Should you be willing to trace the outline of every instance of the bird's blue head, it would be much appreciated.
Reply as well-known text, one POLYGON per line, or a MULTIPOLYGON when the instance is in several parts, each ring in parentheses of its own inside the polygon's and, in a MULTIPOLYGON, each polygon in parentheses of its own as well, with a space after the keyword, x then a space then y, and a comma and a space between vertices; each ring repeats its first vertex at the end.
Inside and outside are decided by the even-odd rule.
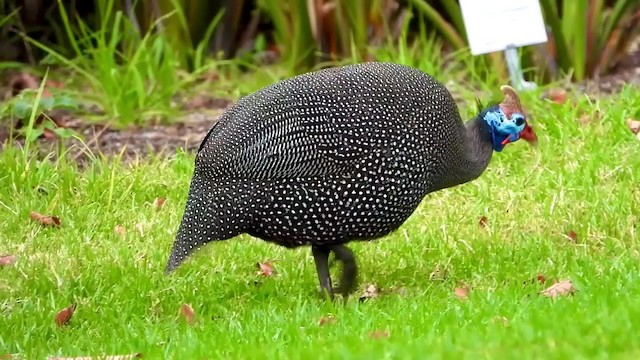
POLYGON ((534 131, 528 123, 521 107, 519 97, 513 88, 505 85, 500 88, 505 96, 505 100, 498 105, 492 106, 481 113, 480 116, 486 123, 490 129, 493 148, 496 152, 501 152, 506 145, 522 138, 532 144, 537 143, 537 138, 534 131))

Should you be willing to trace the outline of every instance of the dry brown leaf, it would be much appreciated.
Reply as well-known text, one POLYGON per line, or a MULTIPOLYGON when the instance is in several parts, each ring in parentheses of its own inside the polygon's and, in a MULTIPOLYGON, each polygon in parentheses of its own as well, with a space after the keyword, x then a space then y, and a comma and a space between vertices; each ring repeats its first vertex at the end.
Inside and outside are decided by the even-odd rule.
POLYGON ((116 225, 114 229, 114 232, 119 236, 122 238, 124 238, 126 234, 126 229, 124 226, 120 225, 116 225))
POLYGON ((379 296, 379 290, 375 284, 370 284, 365 287, 365 288, 364 292, 362 294, 359 299, 362 301, 369 299, 374 298, 379 296))
POLYGON ((61 222, 59 218, 55 216, 46 216, 41 214, 34 211, 30 211, 30 217, 31 219, 40 223, 43 225, 56 227, 60 226, 61 222))
POLYGON ((484 228, 487 228, 488 226, 488 221, 487 217, 483 215, 480 219, 479 221, 479 225, 484 228))
POLYGON ((541 284, 546 284, 547 280, 545 276, 539 273, 534 277, 522 283, 525 285, 530 285, 538 283, 541 284))
POLYGON ((374 339, 378 339, 389 338, 390 335, 389 332, 382 330, 376 330, 369 333, 369 337, 373 338, 374 339))
POLYGON ((640 121, 632 119, 627 119, 627 122, 626 120, 627 125, 631 131, 631 132, 635 134, 639 134, 640 132, 640 121))
POLYGON ((101 356, 93 357, 89 356, 85 357, 48 357, 47 360, 99 360, 126 360, 138 358, 142 358, 142 353, 136 353, 138 354, 118 355, 101 356))
POLYGON ((62 326, 68 323, 74 313, 76 308, 76 304, 73 304, 59 311, 55 317, 55 321, 58 326, 62 326))
POLYGON ((275 275, 277 273, 274 267, 272 262, 268 261, 264 262, 260 262, 256 263, 256 267, 258 268, 257 275, 263 276, 267 277, 275 275))
POLYGON ((164 205, 166 200, 164 199, 166 198, 159 197, 154 200, 153 205, 156 210, 161 210, 164 205))
POLYGON ((468 298, 469 292, 470 290, 468 286, 463 286, 461 287, 456 287, 454 290, 454 292, 455 296, 462 300, 466 300, 468 298))
POLYGON ((0 256, 0 266, 6 266, 13 265, 16 261, 17 260, 16 255, 4 255, 0 256))
POLYGON ((330 315, 328 315, 320 318, 319 322, 318 320, 318 325, 322 326, 324 325, 333 324, 337 322, 337 320, 334 316, 330 315))
POLYGON ((195 312, 191 306, 187 304, 182 304, 180 308, 180 313, 185 320, 186 322, 190 324, 194 322, 195 318, 195 312))
POLYGON ((546 289, 540 292, 540 294, 546 297, 549 297, 553 299, 557 298, 559 296, 565 296, 574 294, 578 290, 574 286, 571 280, 563 280, 553 284, 553 285, 546 289))
POLYGON ((547 280, 546 280, 545 276, 541 274, 537 274, 536 278, 539 283, 544 284, 545 284, 547 280))
POLYGON ((558 104, 564 104, 567 100, 568 96, 567 95, 567 91, 563 89, 559 88, 553 88, 555 89, 551 89, 547 92, 545 97, 558 104))

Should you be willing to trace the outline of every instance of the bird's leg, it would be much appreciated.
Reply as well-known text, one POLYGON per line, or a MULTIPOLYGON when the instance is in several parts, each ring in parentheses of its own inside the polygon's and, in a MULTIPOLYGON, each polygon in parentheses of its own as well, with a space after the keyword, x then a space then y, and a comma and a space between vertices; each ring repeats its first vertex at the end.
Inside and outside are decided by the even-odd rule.
POLYGON ((341 261, 343 265, 343 269, 339 285, 336 291, 346 297, 353 291, 357 274, 357 266, 353 252, 347 247, 343 245, 334 245, 329 248, 335 254, 337 259, 341 261))
POLYGON ((318 276, 318 278, 323 295, 333 300, 333 290, 330 275, 329 273, 328 260, 330 249, 324 247, 312 245, 312 252, 314 259, 318 276))

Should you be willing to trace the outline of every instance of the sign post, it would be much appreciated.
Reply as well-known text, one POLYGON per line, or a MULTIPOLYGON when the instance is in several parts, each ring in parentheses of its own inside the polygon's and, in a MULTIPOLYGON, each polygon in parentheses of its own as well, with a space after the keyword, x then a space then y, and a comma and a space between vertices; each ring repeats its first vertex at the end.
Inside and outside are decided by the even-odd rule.
POLYGON ((525 81, 523 75, 517 49, 524 46, 547 42, 547 33, 540 6, 539 0, 460 0, 460 4, 472 55, 478 55, 498 51, 503 51, 507 62, 512 85, 518 90, 536 89, 536 83, 525 81))

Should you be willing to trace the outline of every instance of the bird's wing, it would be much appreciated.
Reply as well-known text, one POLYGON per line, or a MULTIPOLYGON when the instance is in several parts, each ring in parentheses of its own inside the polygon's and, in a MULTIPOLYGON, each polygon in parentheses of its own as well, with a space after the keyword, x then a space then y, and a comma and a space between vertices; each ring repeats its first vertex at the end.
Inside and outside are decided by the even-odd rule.
POLYGON ((358 164, 375 152, 383 150, 373 142, 371 134, 371 123, 367 127, 356 119, 350 118, 347 122, 342 114, 325 107, 309 107, 292 106, 281 110, 278 115, 260 114, 252 114, 253 121, 237 121, 239 114, 233 110, 226 114, 207 134, 200 147, 197 158, 197 167, 206 175, 210 174, 214 177, 228 177, 258 179, 279 179, 333 175, 339 174, 347 176, 353 172, 358 164))

